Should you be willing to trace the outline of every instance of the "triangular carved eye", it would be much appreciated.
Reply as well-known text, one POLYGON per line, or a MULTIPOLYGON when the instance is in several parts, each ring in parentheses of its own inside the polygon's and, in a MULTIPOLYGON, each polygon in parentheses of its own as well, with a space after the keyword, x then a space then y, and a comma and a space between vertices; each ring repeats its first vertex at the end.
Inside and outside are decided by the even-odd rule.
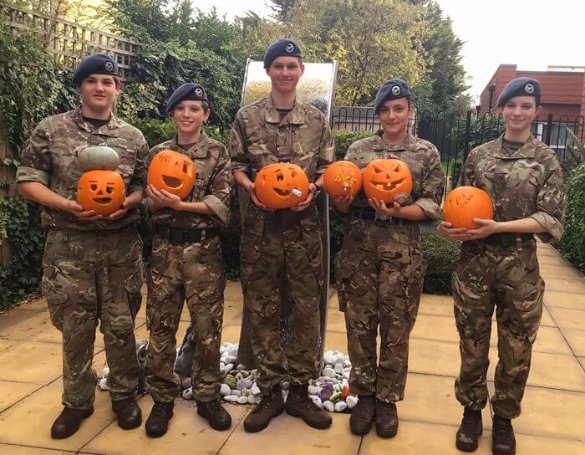
POLYGON ((183 173, 188 174, 188 167, 186 162, 183 162, 183 173))
POLYGON ((394 169, 394 172, 399 172, 400 170, 400 166, 398 165, 396 165, 394 169))
POLYGON ((380 173, 384 172, 384 170, 380 168, 379 167, 374 165, 375 166, 373 166, 376 173, 380 173))

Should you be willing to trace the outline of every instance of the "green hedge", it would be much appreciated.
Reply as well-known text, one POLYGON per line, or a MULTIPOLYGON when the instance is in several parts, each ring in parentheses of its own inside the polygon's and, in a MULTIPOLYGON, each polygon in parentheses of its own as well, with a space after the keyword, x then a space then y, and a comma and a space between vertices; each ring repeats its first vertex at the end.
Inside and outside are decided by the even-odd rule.
POLYGON ((562 254, 566 258, 576 267, 582 272, 585 272, 585 164, 580 164, 566 181, 566 205, 564 233, 559 245, 562 254))

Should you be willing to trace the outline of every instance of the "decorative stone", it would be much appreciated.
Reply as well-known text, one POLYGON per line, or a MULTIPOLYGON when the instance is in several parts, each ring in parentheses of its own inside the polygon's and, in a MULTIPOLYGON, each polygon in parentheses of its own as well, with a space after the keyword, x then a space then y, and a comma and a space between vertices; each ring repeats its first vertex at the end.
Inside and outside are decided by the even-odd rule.
POLYGON ((343 412, 348 406, 345 401, 340 401, 336 403, 335 402, 334 408, 335 412, 343 412))
POLYGON ((254 395, 248 395, 247 399, 249 404, 256 404, 258 400, 254 395))
POLYGON ((351 409, 355 408, 359 399, 357 397, 353 396, 349 395, 351 396, 346 397, 346 403, 348 408, 351 409))
POLYGON ((237 403, 239 398, 240 397, 238 397, 234 395, 229 395, 224 397, 224 400, 231 403, 237 403))
POLYGON ((334 370, 331 368, 327 368, 329 367, 325 368, 324 368, 322 372, 323 376, 329 377, 330 378, 334 378, 336 374, 334 370))
POLYGON ((98 386, 100 390, 105 391, 109 390, 109 387, 107 381, 107 377, 103 377, 105 378, 100 379, 99 384, 98 386))
POLYGON ((234 364, 232 363, 227 363, 224 368, 223 372, 226 374, 230 372, 234 368, 234 364))
POLYGON ((230 395, 233 395, 239 397, 242 395, 242 391, 241 391, 237 389, 233 389, 233 391, 232 389, 230 395))
POLYGON ((323 404, 321 400, 318 396, 313 396, 311 398, 314 404, 321 409, 323 408, 323 404))
POLYGON ((343 364, 341 363, 336 363, 334 369, 335 373, 340 374, 343 372, 343 364))
POLYGON ((282 390, 284 391, 288 391, 290 387, 290 383, 287 381, 283 381, 281 385, 282 390))
POLYGON ((239 398, 238 396, 237 403, 240 404, 247 404, 248 402, 248 397, 244 396, 240 396, 239 398))
POLYGON ((329 412, 334 412, 335 408, 333 403, 332 402, 327 400, 323 402, 323 409, 327 410, 329 412))
POLYGON ((229 386, 228 385, 224 383, 225 384, 221 384, 220 393, 222 396, 226 396, 231 394, 231 390, 229 386))
POLYGON ((188 389, 183 390, 182 395, 183 399, 188 400, 189 400, 193 399, 193 395, 192 388, 188 388, 188 389))
POLYGON ((246 380, 244 379, 239 379, 236 384, 236 389, 241 391, 247 388, 246 380))
POLYGON ((321 400, 324 401, 329 400, 334 391, 333 385, 330 383, 324 383, 318 395, 321 400))
POLYGON ((317 386, 310 386, 309 385, 308 390, 309 395, 316 395, 320 392, 321 388, 317 386))
POLYGON ((345 379, 349 379, 350 375, 350 372, 349 371, 345 371, 343 372, 343 376, 345 379))
POLYGON ((191 387, 192 386, 191 381, 192 383, 191 378, 184 378, 181 380, 181 384, 183 389, 187 389, 191 387))
POLYGON ((235 364, 237 360, 237 358, 235 356, 231 355, 227 356, 226 355, 225 362, 227 363, 231 363, 235 364))
POLYGON ((236 387, 237 382, 236 378, 230 375, 227 375, 224 380, 225 384, 227 384, 230 388, 231 389, 235 389, 236 387))
POLYGON ((253 395, 257 395, 261 394, 261 392, 259 388, 256 383, 254 383, 251 388, 251 392, 253 395))
POLYGON ((103 368, 101 376, 103 378, 107 378, 109 374, 110 370, 107 366, 103 368))
POLYGON ((240 364, 237 365, 236 369, 240 371, 245 370, 245 366, 244 365, 240 363, 240 364))

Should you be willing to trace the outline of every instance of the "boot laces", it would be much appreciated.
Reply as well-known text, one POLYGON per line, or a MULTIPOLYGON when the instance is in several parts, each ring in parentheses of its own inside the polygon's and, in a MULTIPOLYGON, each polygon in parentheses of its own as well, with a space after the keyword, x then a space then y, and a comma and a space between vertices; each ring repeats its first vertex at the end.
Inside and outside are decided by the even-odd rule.
POLYGON ((369 414, 373 413, 375 410, 375 400, 371 397, 360 397, 356 406, 360 411, 362 410, 369 414))
POLYGON ((168 403, 161 403, 155 402, 155 403, 150 413, 154 416, 164 416, 166 415, 168 411, 169 405, 168 403))
POLYGON ((496 432, 496 437, 505 439, 509 437, 512 433, 512 427, 509 419, 501 419, 499 418, 494 420, 493 430, 495 434, 496 432))

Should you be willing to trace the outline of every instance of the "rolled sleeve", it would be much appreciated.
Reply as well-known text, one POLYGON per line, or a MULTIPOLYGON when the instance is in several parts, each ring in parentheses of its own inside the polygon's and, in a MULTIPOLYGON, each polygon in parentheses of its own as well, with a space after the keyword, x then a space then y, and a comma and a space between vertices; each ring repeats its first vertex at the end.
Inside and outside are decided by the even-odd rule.
POLYGON ((24 166, 19 166, 17 170, 16 179, 16 183, 33 182, 38 182, 48 187, 50 182, 50 178, 48 172, 30 167, 24 166))
POLYGON ((424 212, 428 219, 435 220, 439 218, 440 214, 440 204, 444 190, 445 176, 442 169, 439 154, 436 148, 432 147, 429 151, 431 157, 427 166, 423 173, 422 190, 421 197, 416 200, 413 204, 419 206, 424 212))
POLYGON ((225 226, 227 225, 229 218, 229 207, 225 204, 217 197, 212 195, 207 195, 202 200, 214 213, 214 215, 218 217, 222 225, 225 226))
POLYGON ((559 241, 563 233, 563 226, 560 221, 552 216, 545 212, 537 212, 528 217, 537 221, 546 231, 545 233, 541 233, 537 234, 540 239, 544 242, 548 243, 552 241, 559 241))
POLYGON ((231 171, 231 161, 227 151, 222 144, 220 155, 212 178, 210 184, 211 189, 210 194, 206 195, 202 200, 216 215, 223 226, 227 225, 229 218, 229 205, 233 183, 233 177, 231 171))
POLYGON ((554 155, 548 167, 549 171, 546 179, 537 195, 536 205, 537 211, 530 216, 538 222, 546 231, 546 233, 541 233, 537 236, 544 242, 550 242, 561 238, 563 231, 563 222, 565 202, 565 194, 562 170, 557 160, 554 155))

